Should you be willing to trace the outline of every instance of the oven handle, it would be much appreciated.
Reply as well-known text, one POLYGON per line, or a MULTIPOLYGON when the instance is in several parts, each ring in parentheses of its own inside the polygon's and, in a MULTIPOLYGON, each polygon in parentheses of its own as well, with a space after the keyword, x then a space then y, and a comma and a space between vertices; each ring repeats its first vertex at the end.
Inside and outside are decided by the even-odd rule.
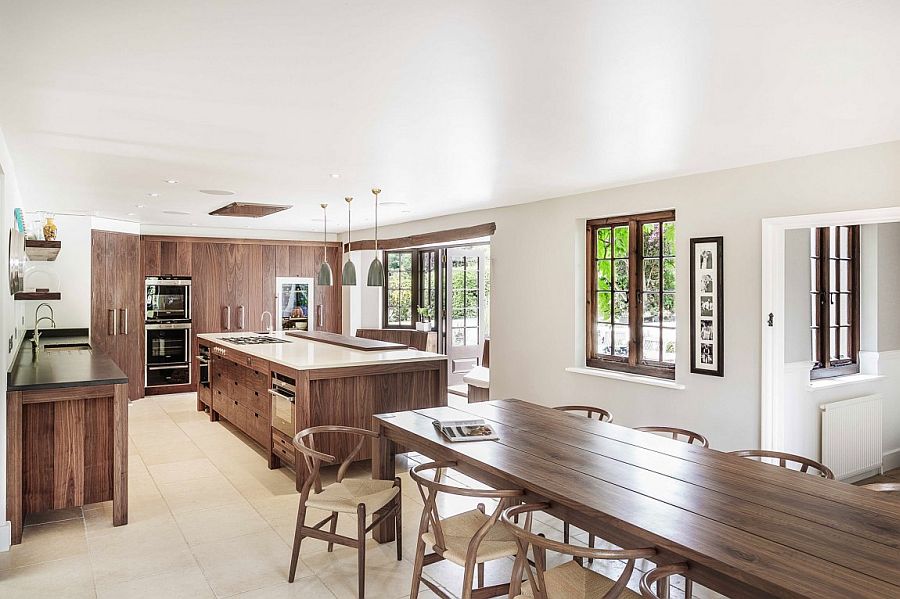
POLYGON ((270 395, 289 401, 291 403, 295 403, 296 399, 295 397, 291 397, 283 394, 274 389, 269 389, 270 395))
POLYGON ((206 358, 200 357, 198 357, 198 363, 202 366, 207 366, 210 364, 210 360, 206 358))
POLYGON ((146 330, 172 330, 191 329, 192 324, 188 322, 189 323, 148 323, 144 326, 146 330))
POLYGON ((153 371, 173 369, 185 369, 189 368, 189 364, 183 365, 174 365, 152 366, 148 366, 147 369, 149 371, 153 371))

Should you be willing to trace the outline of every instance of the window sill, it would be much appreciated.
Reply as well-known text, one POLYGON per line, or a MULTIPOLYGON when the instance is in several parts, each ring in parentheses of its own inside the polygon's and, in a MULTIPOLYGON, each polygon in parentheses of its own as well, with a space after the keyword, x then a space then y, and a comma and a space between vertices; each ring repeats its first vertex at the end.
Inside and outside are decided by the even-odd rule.
POLYGON ((685 390, 685 385, 676 382, 676 381, 648 376, 615 371, 598 368, 582 367, 566 367, 566 372, 611 379, 678 390, 685 390))
POLYGON ((812 381, 808 384, 807 390, 811 392, 871 382, 885 378, 885 375, 861 374, 853 374, 829 378, 825 378, 812 381))

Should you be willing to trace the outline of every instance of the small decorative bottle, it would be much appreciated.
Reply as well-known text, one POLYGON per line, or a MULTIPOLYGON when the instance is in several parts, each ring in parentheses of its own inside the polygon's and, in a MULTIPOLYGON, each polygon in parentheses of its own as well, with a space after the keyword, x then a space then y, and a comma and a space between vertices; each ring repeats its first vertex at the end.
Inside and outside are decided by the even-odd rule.
POLYGON ((54 215, 48 215, 43 226, 43 232, 45 241, 52 241, 56 240, 58 229, 54 219, 54 215))

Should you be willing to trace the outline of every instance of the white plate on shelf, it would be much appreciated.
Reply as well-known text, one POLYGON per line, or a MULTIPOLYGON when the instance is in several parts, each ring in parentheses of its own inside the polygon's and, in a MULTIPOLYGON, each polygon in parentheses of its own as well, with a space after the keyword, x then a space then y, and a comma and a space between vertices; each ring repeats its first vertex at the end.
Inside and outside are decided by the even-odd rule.
POLYGON ((40 266, 34 265, 26 268, 24 278, 24 288, 27 290, 34 290, 40 288, 45 288, 54 292, 59 291, 59 278, 56 273, 40 266))

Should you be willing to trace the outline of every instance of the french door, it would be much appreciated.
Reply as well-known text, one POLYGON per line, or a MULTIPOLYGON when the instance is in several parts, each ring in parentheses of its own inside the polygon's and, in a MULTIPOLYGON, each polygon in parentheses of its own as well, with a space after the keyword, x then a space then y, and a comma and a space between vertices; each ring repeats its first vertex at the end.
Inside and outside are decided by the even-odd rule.
POLYGON ((489 270, 488 245, 466 247, 452 247, 446 249, 444 322, 446 351, 449 360, 448 385, 463 384, 463 376, 481 363, 482 349, 487 330, 489 270))

